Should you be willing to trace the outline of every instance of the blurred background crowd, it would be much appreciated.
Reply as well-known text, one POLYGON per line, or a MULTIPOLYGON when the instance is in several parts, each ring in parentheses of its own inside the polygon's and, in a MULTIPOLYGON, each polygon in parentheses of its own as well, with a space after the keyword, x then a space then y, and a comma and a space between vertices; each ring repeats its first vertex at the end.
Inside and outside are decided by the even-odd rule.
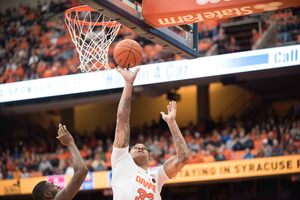
MULTIPOLYGON (((287 116, 280 116, 273 112, 256 118, 232 119, 216 123, 208 122, 201 124, 190 124, 185 127, 180 128, 190 150, 190 158, 188 163, 201 163, 227 160, 250 159, 260 157, 300 154, 300 110, 293 109, 287 116)), ((57 130, 57 124, 52 124, 48 130, 41 127, 25 121, 16 123, 12 121, 7 132, 3 132, 0 141, 1 164, 0 177, 4 179, 21 178, 45 175, 58 174, 72 174, 73 172, 71 165, 70 155, 67 149, 61 146, 55 137, 57 130)), ((90 171, 94 171, 109 170, 111 166, 110 160, 112 149, 112 144, 114 132, 114 127, 107 127, 106 130, 98 128, 92 132, 77 133, 72 131, 72 133, 83 157, 90 171)), ((145 143, 150 153, 150 165, 153 167, 161 164, 167 159, 175 153, 175 149, 172 138, 167 126, 163 120, 154 121, 150 124, 146 124, 142 127, 131 127, 131 146, 137 142, 145 143)))

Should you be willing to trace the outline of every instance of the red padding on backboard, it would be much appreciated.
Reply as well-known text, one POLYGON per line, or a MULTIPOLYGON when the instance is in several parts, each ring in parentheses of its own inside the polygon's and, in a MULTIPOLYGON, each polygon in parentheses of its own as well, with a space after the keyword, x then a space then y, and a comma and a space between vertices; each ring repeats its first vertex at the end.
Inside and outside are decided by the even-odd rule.
POLYGON ((151 25, 155 27, 172 26, 186 24, 190 24, 204 21, 209 20, 216 20, 246 15, 285 8, 291 7, 295 7, 300 6, 300 0, 232 0, 143 0, 142 7, 142 14, 147 22, 151 25))

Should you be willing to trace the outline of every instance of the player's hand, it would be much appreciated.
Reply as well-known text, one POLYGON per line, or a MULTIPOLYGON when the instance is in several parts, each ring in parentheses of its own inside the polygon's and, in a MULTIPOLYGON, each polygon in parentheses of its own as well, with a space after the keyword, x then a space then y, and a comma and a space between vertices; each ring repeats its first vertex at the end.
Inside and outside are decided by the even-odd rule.
POLYGON ((166 121, 168 123, 174 121, 175 121, 176 117, 177 110, 177 106, 176 101, 172 101, 168 104, 170 105, 167 105, 167 109, 168 113, 166 115, 164 112, 160 112, 161 115, 164 121, 166 121))
POLYGON ((124 79, 126 83, 133 84, 134 81, 136 77, 138 72, 139 72, 140 68, 138 66, 134 71, 128 70, 130 69, 125 69, 120 67, 116 67, 116 70, 121 74, 124 79))
POLYGON ((74 143, 74 140, 72 136, 68 131, 65 125, 59 124, 58 135, 56 138, 60 141, 62 145, 67 146, 72 145, 70 144, 74 143))

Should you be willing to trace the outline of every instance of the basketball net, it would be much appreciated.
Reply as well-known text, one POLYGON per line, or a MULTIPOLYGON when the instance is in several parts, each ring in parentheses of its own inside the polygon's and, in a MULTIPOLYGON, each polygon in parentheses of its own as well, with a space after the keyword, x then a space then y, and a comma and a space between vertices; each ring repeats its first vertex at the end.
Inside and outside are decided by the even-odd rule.
POLYGON ((115 21, 92 9, 91 7, 85 5, 83 6, 79 6, 68 9, 65 13, 65 21, 72 40, 75 45, 77 51, 79 55, 80 63, 79 69, 83 72, 87 72, 111 69, 108 63, 108 53, 109 47, 112 42, 115 38, 120 28, 121 24, 115 21))

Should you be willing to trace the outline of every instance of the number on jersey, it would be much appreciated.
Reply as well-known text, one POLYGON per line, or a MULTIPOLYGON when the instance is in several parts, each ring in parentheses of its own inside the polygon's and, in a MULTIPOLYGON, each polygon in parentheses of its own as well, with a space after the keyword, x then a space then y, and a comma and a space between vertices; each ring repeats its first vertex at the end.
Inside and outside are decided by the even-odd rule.
POLYGON ((147 193, 144 189, 140 188, 139 188, 137 192, 138 192, 138 196, 135 197, 135 200, 154 200, 154 195, 151 193, 147 193))

